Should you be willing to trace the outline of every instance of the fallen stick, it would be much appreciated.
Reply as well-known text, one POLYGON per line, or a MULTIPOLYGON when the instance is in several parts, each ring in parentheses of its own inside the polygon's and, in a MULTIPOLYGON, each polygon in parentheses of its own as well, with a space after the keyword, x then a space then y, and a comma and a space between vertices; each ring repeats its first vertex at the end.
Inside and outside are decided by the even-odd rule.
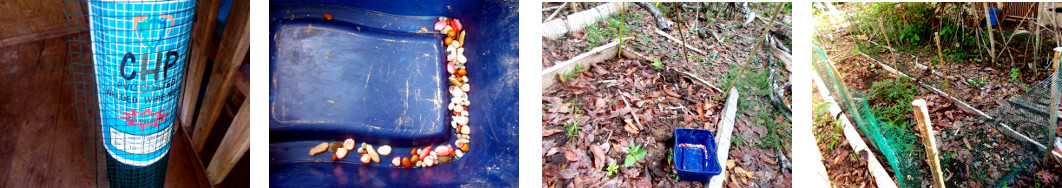
POLYGON ((696 76, 691 73, 682 71, 676 71, 688 77, 697 81, 699 81, 697 83, 704 85, 713 89, 717 92, 722 92, 722 90, 702 79, 696 76))
MULTIPOLYGON (((687 48, 696 52, 703 55, 708 55, 707 53, 688 44, 687 44, 676 38, 659 29, 656 29, 655 32, 669 39, 678 44, 683 45, 687 48)), ((714 48, 714 45, 708 47, 710 48, 714 48)))
POLYGON ((560 10, 564 10, 559 8, 560 7, 565 7, 563 6, 568 5, 568 2, 564 2, 562 5, 558 6, 558 8, 549 16, 544 20, 548 21, 554 18, 560 11, 560 10))
POLYGON ((933 131, 932 124, 930 120, 926 101, 923 99, 918 99, 912 102, 913 110, 915 118, 918 124, 918 130, 923 133, 922 141, 927 155, 927 162, 930 166, 934 183, 937 188, 944 188, 944 181, 941 169, 939 155, 938 157, 939 152, 934 138, 935 132, 933 131))
POLYGON ((670 29, 670 27, 674 23, 670 21, 666 19, 666 18, 656 7, 651 4, 647 2, 638 2, 637 4, 641 6, 642 8, 647 10, 655 19, 659 28, 661 28, 670 29))
POLYGON ((543 8, 542 11, 549 11, 564 7, 567 3, 566 1, 565 3, 559 6, 558 6, 543 8))
MULTIPOLYGON (((641 123, 639 119, 637 113, 636 115, 635 110, 632 109, 630 112, 633 117, 635 121, 639 126, 640 129, 645 129, 645 128, 641 123)), ((622 92, 618 91, 617 92, 619 93, 617 93, 621 98, 624 103, 627 107, 632 107, 627 100, 622 94, 622 92)))
POLYGON ((792 58, 790 54, 786 53, 774 45, 768 45, 770 46, 769 50, 771 55, 775 57, 781 61, 784 65, 787 71, 792 72, 792 58))

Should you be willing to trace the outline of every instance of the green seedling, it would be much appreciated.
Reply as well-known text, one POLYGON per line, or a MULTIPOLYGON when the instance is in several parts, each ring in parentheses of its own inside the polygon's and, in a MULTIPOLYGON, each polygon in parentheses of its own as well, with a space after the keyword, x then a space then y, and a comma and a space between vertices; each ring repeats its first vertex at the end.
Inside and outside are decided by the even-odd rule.
POLYGON ((567 135, 570 137, 576 137, 578 136, 577 132, 579 129, 583 129, 579 126, 579 121, 577 120, 573 121, 569 121, 565 126, 566 131, 567 129, 567 135))
POLYGON ((653 64, 652 62, 652 66, 656 69, 661 69, 663 67, 662 63, 659 58, 655 58, 653 64))
POLYGON ((625 159, 624 167, 628 167, 635 164, 638 160, 642 159, 647 154, 647 150, 643 149, 638 145, 633 144, 635 143, 632 141, 634 140, 630 141, 630 148, 626 150, 628 153, 625 159))
POLYGON ((613 160, 606 168, 607 172, 607 176, 612 176, 612 175, 617 173, 619 166, 613 160))
POLYGON ((576 64, 573 70, 567 73, 563 73, 562 77, 565 81, 570 80, 571 80, 577 75, 583 71, 585 71, 583 66, 580 64, 576 64))

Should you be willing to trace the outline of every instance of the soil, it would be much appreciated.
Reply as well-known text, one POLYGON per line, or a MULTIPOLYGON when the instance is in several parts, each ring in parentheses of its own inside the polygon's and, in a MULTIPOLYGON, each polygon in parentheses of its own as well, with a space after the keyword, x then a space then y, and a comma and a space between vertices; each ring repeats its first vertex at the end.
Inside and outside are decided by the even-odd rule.
MULTIPOLYGON (((729 78, 748 57, 748 53, 766 22, 757 20, 742 28, 743 12, 730 17, 712 14, 716 21, 709 22, 704 10, 687 9, 683 18, 669 17, 672 21, 683 20, 665 31, 676 38, 684 37, 689 44, 709 53, 704 55, 691 51, 686 51, 674 42, 656 33, 655 19, 640 6, 630 4, 628 14, 641 15, 626 19, 631 25, 631 39, 623 46, 647 57, 646 59, 612 59, 592 64, 549 87, 543 91, 543 181, 546 187, 701 187, 706 183, 676 179, 674 168, 668 161, 669 149, 674 146, 673 132, 675 128, 689 128, 706 129, 714 132, 721 118, 724 101, 720 92, 700 84, 679 72, 688 72, 718 87, 724 87, 729 78), (622 165, 631 141, 649 152, 645 158, 628 167, 622 165), (709 35, 704 37, 688 32, 694 30, 693 24, 708 28, 725 35, 724 43, 709 35), (609 175, 605 169, 614 161, 619 167, 616 174, 609 175), (566 125, 571 127, 576 121, 580 128, 572 130, 570 137, 566 125), (661 66, 652 65, 657 58, 661 66), (682 56, 688 52, 689 62, 682 56)), ((790 140, 790 122, 770 100, 766 91, 761 89, 770 85, 783 86, 790 74, 765 50, 760 48, 743 79, 747 80, 751 73, 766 73, 770 68, 779 74, 755 86, 740 80, 735 87, 741 94, 733 135, 730 153, 725 186, 732 187, 760 186, 765 187, 791 187, 790 140), (776 141, 760 140, 768 137, 781 137, 776 141)), ((569 34, 555 40, 543 38, 543 68, 569 59, 594 47, 587 40, 586 30, 569 34)), ((771 28, 781 33, 790 33, 791 16, 786 15, 771 28)), ((773 8, 773 4, 750 4, 751 11, 760 12, 773 8)), ((788 103, 790 90, 786 86, 784 101, 788 103)), ((689 7, 698 7, 701 3, 681 3, 689 7)), ((608 22, 598 21, 599 27, 607 27, 608 22)), ((668 3, 663 3, 657 7, 675 7, 668 3)), ((559 5, 551 2, 543 7, 559 5)))

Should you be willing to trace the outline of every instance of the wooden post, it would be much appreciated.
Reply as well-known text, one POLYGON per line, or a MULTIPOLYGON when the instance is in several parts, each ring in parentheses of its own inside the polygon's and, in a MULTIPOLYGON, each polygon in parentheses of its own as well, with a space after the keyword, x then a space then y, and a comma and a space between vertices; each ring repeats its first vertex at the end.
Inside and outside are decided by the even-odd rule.
POLYGON ((244 100, 240 108, 222 140, 219 145, 206 170, 206 174, 212 185, 216 185, 220 184, 249 149, 249 125, 250 121, 249 110, 249 106, 250 98, 244 100))
POLYGON ((1051 83, 1050 93, 1051 99, 1051 103, 1049 108, 1049 112, 1052 112, 1049 120, 1054 126, 1049 128, 1049 134, 1047 134, 1048 138, 1045 144, 1046 148, 1044 151, 1045 155, 1043 159, 1045 166, 1048 162, 1052 152, 1055 145, 1055 138, 1057 126, 1056 120, 1058 117, 1059 96, 1058 89, 1058 74, 1059 59, 1062 54, 1062 47, 1057 47, 1053 49, 1055 52, 1051 62, 1052 66, 1052 72, 1050 78, 1052 82, 1051 83))
POLYGON ((990 48, 990 52, 991 62, 995 63, 996 57, 995 50, 994 43, 995 45, 994 34, 994 30, 992 27, 991 20, 992 20, 990 15, 989 14, 990 6, 989 8, 988 3, 985 3, 985 8, 986 9, 982 10, 984 14, 986 19, 986 25, 988 29, 990 48))
POLYGON ((194 130, 192 132, 192 142, 193 147, 197 152, 201 152, 210 133, 230 93, 232 87, 231 83, 236 72, 246 56, 249 49, 249 0, 236 0, 233 4, 218 51, 218 56, 215 61, 210 74, 210 79, 204 96, 202 105, 196 118, 194 130))
POLYGON ((199 99, 199 93, 201 84, 206 67, 206 62, 209 57, 209 46, 212 42, 216 24, 216 17, 218 13, 220 1, 216 0, 198 0, 195 12, 196 16, 196 21, 190 41, 190 55, 186 63, 187 70, 181 94, 179 119, 181 127, 190 128, 194 123, 196 111, 196 104, 199 99))
POLYGON ((939 160, 938 152, 934 138, 934 132, 929 117, 926 100, 922 99, 918 99, 912 102, 914 112, 918 125, 918 130, 923 133, 922 141, 926 149, 927 161, 930 165, 934 183, 939 188, 943 188, 945 187, 939 160))

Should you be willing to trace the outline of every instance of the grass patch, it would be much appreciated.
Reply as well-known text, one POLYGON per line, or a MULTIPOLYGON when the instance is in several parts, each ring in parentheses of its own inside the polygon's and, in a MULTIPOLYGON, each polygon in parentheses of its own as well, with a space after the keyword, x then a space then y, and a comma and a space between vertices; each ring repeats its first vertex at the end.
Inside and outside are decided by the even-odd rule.
MULTIPOLYGON (((747 144, 764 149, 788 151, 788 143, 790 142, 791 130, 790 128, 775 122, 776 118, 785 116, 772 109, 773 107, 768 101, 770 89, 768 83, 769 69, 750 67, 742 77, 734 86, 741 94, 740 100, 738 100, 738 114, 745 114, 745 111, 759 109, 759 113, 749 121, 754 125, 762 125, 766 127, 767 132, 765 136, 757 140, 752 138, 736 139, 740 141, 734 143, 740 145, 747 144)), ((726 82, 733 82, 738 76, 736 71, 731 71, 722 79, 726 82)), ((731 65, 729 70, 739 70, 741 67, 731 65)), ((740 134, 735 134, 736 137, 740 134)), ((728 85, 729 83, 723 84, 728 85)))

